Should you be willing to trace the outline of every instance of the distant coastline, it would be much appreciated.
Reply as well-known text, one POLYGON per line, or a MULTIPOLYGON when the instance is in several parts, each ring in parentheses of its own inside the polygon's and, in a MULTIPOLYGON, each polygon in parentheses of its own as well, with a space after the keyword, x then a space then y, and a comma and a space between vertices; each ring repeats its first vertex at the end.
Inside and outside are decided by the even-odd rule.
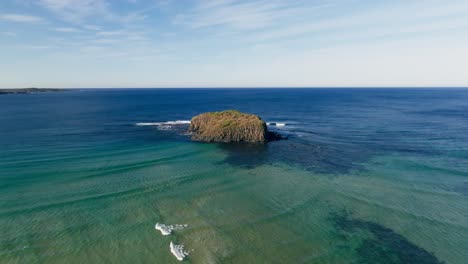
POLYGON ((44 88, 22 88, 18 89, 0 89, 0 95, 5 94, 29 94, 33 93, 50 92, 59 92, 68 91, 68 89, 62 89, 44 88))

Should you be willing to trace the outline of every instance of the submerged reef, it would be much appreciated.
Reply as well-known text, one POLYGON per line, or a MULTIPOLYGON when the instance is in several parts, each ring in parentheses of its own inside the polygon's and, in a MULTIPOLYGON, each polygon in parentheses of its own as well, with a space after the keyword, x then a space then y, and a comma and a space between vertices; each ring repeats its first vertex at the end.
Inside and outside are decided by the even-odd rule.
POLYGON ((429 252, 415 244, 403 236, 397 233, 393 230, 377 223, 369 221, 353 218, 343 211, 342 213, 332 214, 331 219, 344 238, 356 240, 359 234, 371 234, 368 238, 362 239, 356 249, 355 249, 359 259, 357 263, 363 264, 368 263, 396 263, 394 264, 405 263, 432 264, 444 264, 445 262, 440 261, 433 253, 429 252))
POLYGON ((276 133, 268 131, 266 123, 257 115, 245 113, 235 110, 226 110, 226 111, 202 113, 192 118, 189 129, 192 134, 192 140, 204 142, 214 142, 235 143, 239 143, 243 142, 248 143, 265 143, 274 140, 282 139, 282 136, 276 133))

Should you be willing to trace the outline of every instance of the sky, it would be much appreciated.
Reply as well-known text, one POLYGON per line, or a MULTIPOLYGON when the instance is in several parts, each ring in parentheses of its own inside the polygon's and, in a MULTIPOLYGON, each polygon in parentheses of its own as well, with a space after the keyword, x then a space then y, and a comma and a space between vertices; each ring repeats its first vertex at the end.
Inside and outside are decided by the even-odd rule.
POLYGON ((179 87, 428 87, 468 86, 468 0, 222 0, 0 0, 0 88, 46 87, 57 88, 179 87))

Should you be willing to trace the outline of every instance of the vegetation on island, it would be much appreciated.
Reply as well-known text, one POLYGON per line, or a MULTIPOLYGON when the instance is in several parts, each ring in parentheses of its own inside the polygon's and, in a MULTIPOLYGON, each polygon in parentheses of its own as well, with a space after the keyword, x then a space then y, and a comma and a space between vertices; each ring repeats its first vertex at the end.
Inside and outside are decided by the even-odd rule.
POLYGON ((258 116, 253 114, 243 113, 237 110, 224 110, 226 111, 214 112, 209 112, 198 115, 192 118, 189 130, 192 134, 192 140, 207 142, 236 142, 259 143, 265 143, 273 139, 279 139, 279 136, 275 133, 268 131, 266 123, 258 116))

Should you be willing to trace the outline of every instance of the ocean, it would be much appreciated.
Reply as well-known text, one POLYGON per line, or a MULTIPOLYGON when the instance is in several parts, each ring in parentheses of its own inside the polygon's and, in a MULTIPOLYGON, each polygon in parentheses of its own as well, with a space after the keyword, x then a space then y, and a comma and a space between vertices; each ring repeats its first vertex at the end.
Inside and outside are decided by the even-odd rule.
POLYGON ((170 244, 183 245, 187 254, 186 263, 465 263, 468 256, 468 89, 350 89, 79 89, 71 91, 0 96, 0 263, 180 263, 170 251, 170 244), (270 124, 269 128, 289 138, 262 145, 205 144, 191 141, 186 131, 190 118, 201 112, 234 109, 259 115, 270 124), (154 228, 156 223, 181 226, 166 236, 154 228))

